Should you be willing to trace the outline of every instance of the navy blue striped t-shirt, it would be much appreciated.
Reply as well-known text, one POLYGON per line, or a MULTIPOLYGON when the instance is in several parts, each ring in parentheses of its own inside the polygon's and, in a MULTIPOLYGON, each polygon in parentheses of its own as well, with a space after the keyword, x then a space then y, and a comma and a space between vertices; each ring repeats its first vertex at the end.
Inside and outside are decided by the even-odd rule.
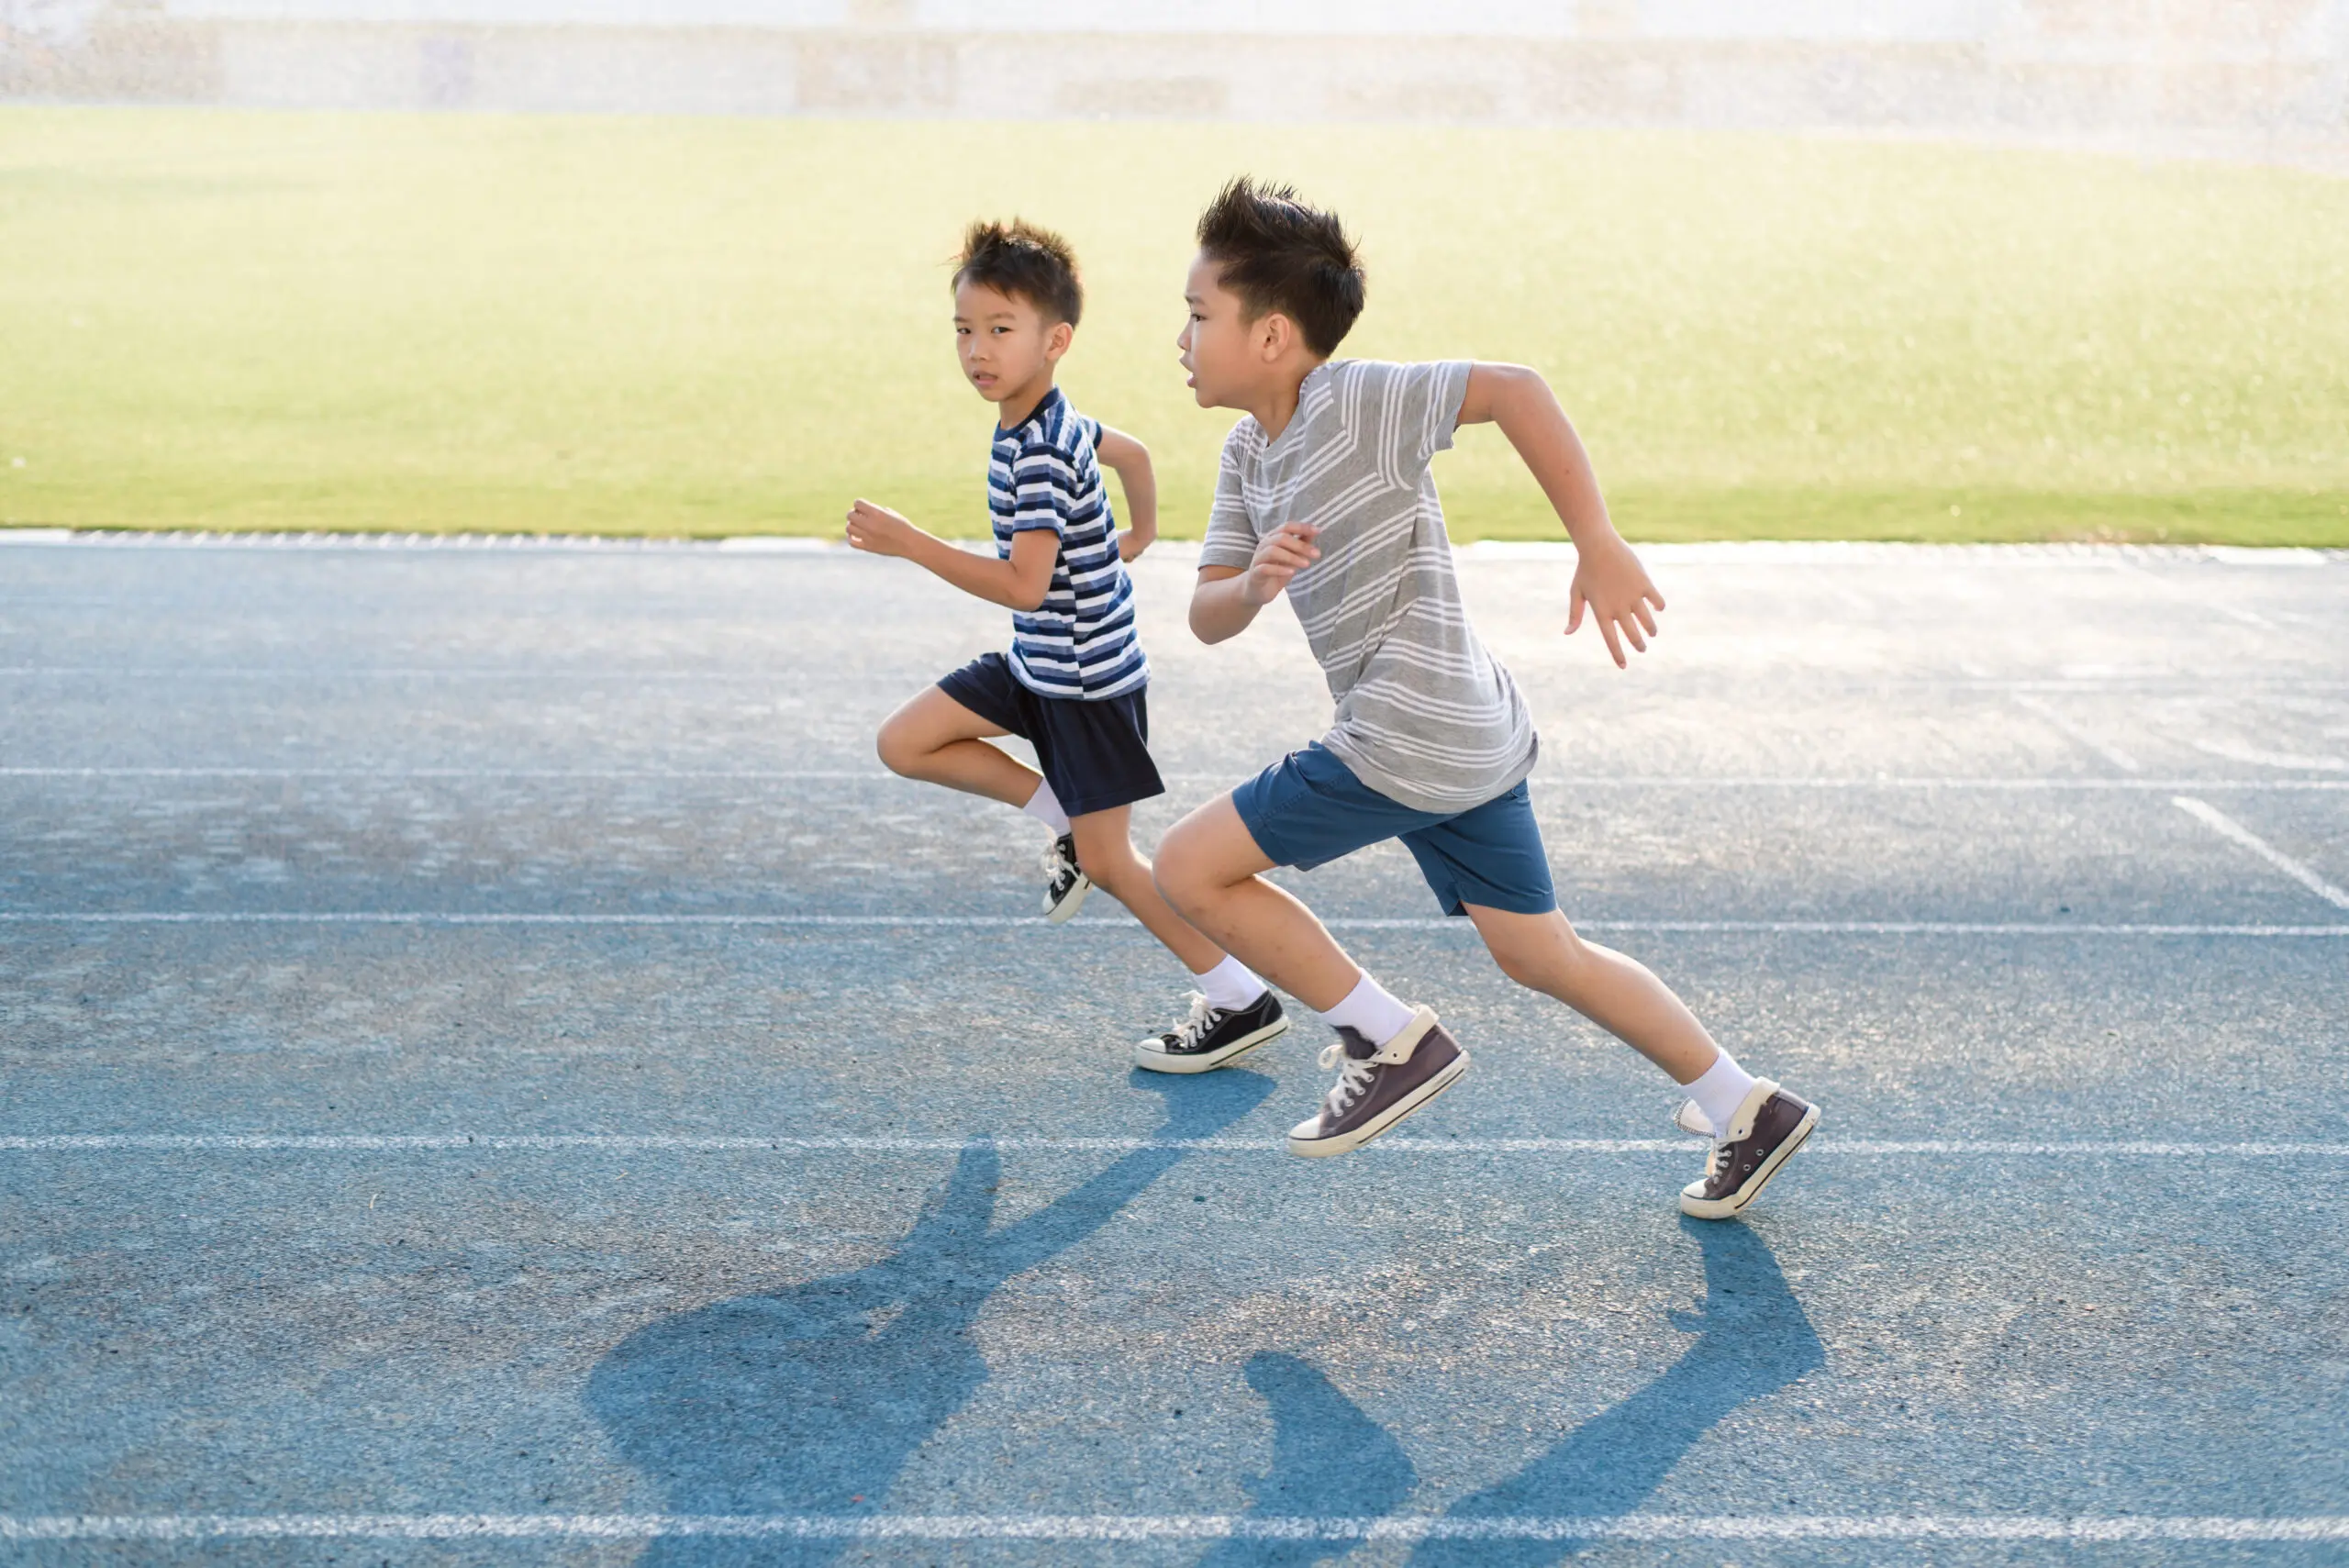
POLYGON ((1132 586, 1119 549, 1116 525, 1096 453, 1100 423, 1075 411, 1056 386, 1016 428, 996 430, 989 470, 989 505, 998 557, 1008 561, 1016 533, 1050 528, 1059 536, 1059 555, 1046 599, 1035 613, 1015 612, 1010 665, 1018 680, 1042 696, 1094 701, 1126 695, 1145 685, 1150 671, 1137 637, 1132 586))

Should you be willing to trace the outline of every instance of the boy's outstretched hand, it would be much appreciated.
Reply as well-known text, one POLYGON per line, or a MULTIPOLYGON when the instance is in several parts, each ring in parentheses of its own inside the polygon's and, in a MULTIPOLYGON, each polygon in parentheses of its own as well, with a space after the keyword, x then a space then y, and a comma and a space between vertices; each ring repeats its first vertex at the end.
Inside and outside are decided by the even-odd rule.
POLYGON ((859 498, 847 514, 845 535, 850 545, 857 550, 885 556, 903 557, 909 554, 920 531, 906 517, 879 505, 859 498))
POLYGON ((1319 530, 1314 525, 1294 521, 1282 525, 1260 539, 1241 588, 1245 601, 1259 607, 1269 605, 1286 590, 1294 577, 1319 559, 1319 551, 1314 543, 1319 530))
POLYGON ((1575 633, 1587 608, 1619 669, 1629 665, 1621 642, 1628 640, 1634 651, 1646 651, 1646 638, 1658 635, 1654 614, 1666 606, 1632 550, 1618 537, 1578 546, 1578 565, 1572 583, 1570 614, 1564 634, 1575 633))

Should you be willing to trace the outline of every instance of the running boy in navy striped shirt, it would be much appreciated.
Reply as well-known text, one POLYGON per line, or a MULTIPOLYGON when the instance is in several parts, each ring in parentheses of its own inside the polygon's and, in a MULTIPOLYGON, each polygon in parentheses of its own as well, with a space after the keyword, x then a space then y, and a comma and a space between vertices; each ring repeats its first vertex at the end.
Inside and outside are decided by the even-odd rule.
POLYGON ((1215 1068, 1283 1033, 1288 1022, 1264 983, 1174 913, 1129 836, 1132 803, 1164 793, 1147 747, 1147 662, 1139 644, 1128 565, 1155 537, 1155 484, 1148 452, 1140 442, 1074 410, 1053 381, 1082 313, 1082 287, 1069 246, 1052 232, 1018 222, 972 226, 953 276, 954 324, 963 371, 982 397, 998 407, 987 482, 996 558, 970 555, 886 508, 860 498, 847 515, 847 539, 856 550, 909 559, 959 589, 1014 612, 1011 650, 982 655, 907 702, 881 727, 878 754, 895 773, 1001 801, 1043 822, 1054 837, 1045 854, 1044 913, 1054 924, 1069 919, 1095 884, 1123 903, 1197 978, 1186 1017, 1136 1049, 1141 1066, 1192 1073, 1215 1068), (1135 514, 1132 528, 1119 534, 1099 470, 1115 469, 1135 514), (1041 774, 987 740, 1016 734, 1035 746, 1041 774))

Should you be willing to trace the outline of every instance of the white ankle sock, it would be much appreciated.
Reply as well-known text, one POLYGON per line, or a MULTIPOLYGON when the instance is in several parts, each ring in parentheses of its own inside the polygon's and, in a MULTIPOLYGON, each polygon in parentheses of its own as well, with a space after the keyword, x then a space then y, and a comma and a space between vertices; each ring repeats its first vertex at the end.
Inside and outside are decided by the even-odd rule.
POLYGON ((1384 989, 1365 971, 1355 987, 1338 1005, 1321 1011, 1323 1018, 1334 1028, 1351 1028, 1376 1045, 1386 1045, 1411 1023, 1416 1011, 1384 989))
POLYGON ((1061 806, 1048 781, 1040 779, 1036 792, 1021 809, 1026 814, 1038 819, 1052 829, 1056 836, 1067 835, 1071 829, 1070 819, 1061 806))
POLYGON ((1212 1006, 1228 1011, 1248 1007, 1257 1002, 1267 991, 1265 984, 1234 956, 1226 955, 1214 969, 1194 976, 1198 987, 1212 1006))
POLYGON ((1723 1049, 1712 1065, 1698 1079, 1682 1087, 1710 1123, 1717 1137, 1724 1133, 1756 1081, 1723 1049))

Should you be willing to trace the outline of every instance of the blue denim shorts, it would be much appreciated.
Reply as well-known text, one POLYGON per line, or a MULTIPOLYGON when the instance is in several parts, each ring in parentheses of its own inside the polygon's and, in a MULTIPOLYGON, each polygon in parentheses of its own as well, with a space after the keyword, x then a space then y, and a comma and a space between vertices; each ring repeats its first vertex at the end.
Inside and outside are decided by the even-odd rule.
POLYGON ((1306 871, 1388 839, 1399 839, 1410 852, 1447 916, 1463 916, 1466 903, 1521 914, 1543 914, 1559 907, 1546 856, 1524 781, 1501 795, 1456 815, 1414 810, 1372 789, 1318 741, 1290 755, 1230 792, 1234 806, 1261 851, 1276 863, 1306 871))

